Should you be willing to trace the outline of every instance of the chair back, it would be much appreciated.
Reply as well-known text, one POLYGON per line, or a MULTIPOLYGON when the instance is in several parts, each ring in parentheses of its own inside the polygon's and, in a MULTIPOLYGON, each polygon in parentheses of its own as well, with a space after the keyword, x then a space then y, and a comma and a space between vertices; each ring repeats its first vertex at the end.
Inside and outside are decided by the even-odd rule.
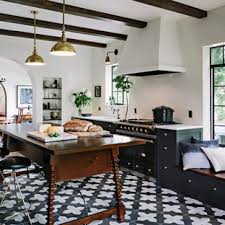
POLYGON ((24 108, 18 108, 18 113, 16 123, 22 123, 23 119, 24 108))

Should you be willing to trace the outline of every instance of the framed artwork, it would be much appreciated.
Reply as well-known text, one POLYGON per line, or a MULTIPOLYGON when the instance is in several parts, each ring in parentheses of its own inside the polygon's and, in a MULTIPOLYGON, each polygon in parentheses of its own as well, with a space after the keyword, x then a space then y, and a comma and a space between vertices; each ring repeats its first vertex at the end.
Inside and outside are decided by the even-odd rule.
POLYGON ((26 108, 32 106, 32 86, 30 85, 17 85, 17 107, 20 108, 26 108))
POLYGON ((101 97, 101 86, 95 86, 95 97, 101 97))

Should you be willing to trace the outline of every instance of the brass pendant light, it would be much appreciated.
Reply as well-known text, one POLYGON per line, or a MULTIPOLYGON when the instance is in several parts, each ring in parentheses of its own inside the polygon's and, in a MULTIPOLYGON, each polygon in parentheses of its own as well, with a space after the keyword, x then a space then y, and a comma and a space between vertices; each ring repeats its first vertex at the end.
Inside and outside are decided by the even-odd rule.
POLYGON ((25 64, 31 66, 40 66, 45 65, 45 63, 42 57, 37 54, 36 45, 36 15, 39 13, 36 11, 31 11, 31 12, 34 16, 34 46, 32 55, 27 58, 25 64))
POLYGON ((50 54, 57 56, 75 56, 76 54, 76 52, 74 48, 71 43, 67 42, 65 34, 65 0, 63 0, 63 20, 62 35, 61 40, 52 47, 50 54))

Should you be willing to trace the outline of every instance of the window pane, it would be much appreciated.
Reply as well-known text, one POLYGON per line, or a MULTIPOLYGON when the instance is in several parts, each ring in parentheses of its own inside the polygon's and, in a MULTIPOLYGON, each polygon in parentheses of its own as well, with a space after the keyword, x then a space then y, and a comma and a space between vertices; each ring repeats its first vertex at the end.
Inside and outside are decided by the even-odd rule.
POLYGON ((215 87, 214 90, 214 104, 217 105, 225 105, 225 87, 215 87))
POLYGON ((215 136, 214 134, 215 137, 214 138, 219 140, 219 144, 221 144, 225 145, 225 126, 215 126, 215 136))
POLYGON ((221 107, 215 106, 214 109, 214 115, 215 125, 225 125, 225 107, 221 107))
POLYGON ((215 48, 212 48, 211 51, 211 57, 212 63, 211 61, 212 65, 224 64, 223 63, 223 47, 219 47, 215 48))
POLYGON ((116 83, 114 81, 112 85, 112 90, 115 91, 117 90, 116 85, 116 83))
POLYGON ((112 92, 112 95, 116 104, 117 101, 117 92, 112 92))
POLYGON ((225 85, 225 67, 217 67, 219 68, 214 68, 214 82, 215 86, 218 86, 225 85))
POLYGON ((123 104, 123 92, 118 92, 118 102, 116 103, 120 104, 123 104))

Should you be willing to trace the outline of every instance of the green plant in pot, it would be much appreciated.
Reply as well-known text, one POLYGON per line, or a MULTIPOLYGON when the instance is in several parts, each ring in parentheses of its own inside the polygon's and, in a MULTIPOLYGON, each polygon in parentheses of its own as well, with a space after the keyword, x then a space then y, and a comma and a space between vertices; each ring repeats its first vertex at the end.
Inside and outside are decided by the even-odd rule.
POLYGON ((125 94, 126 102, 126 107, 125 120, 127 120, 128 111, 129 107, 129 93, 131 88, 133 84, 133 82, 129 80, 129 78, 127 76, 121 75, 119 76, 117 76, 114 80, 113 78, 113 82, 115 82, 116 87, 118 90, 122 90, 125 94))
POLYGON ((92 100, 90 93, 86 90, 85 91, 81 91, 75 92, 72 94, 74 97, 74 101, 73 101, 75 105, 78 110, 79 115, 83 114, 82 113, 82 107, 84 107, 90 105, 90 104, 92 100))

